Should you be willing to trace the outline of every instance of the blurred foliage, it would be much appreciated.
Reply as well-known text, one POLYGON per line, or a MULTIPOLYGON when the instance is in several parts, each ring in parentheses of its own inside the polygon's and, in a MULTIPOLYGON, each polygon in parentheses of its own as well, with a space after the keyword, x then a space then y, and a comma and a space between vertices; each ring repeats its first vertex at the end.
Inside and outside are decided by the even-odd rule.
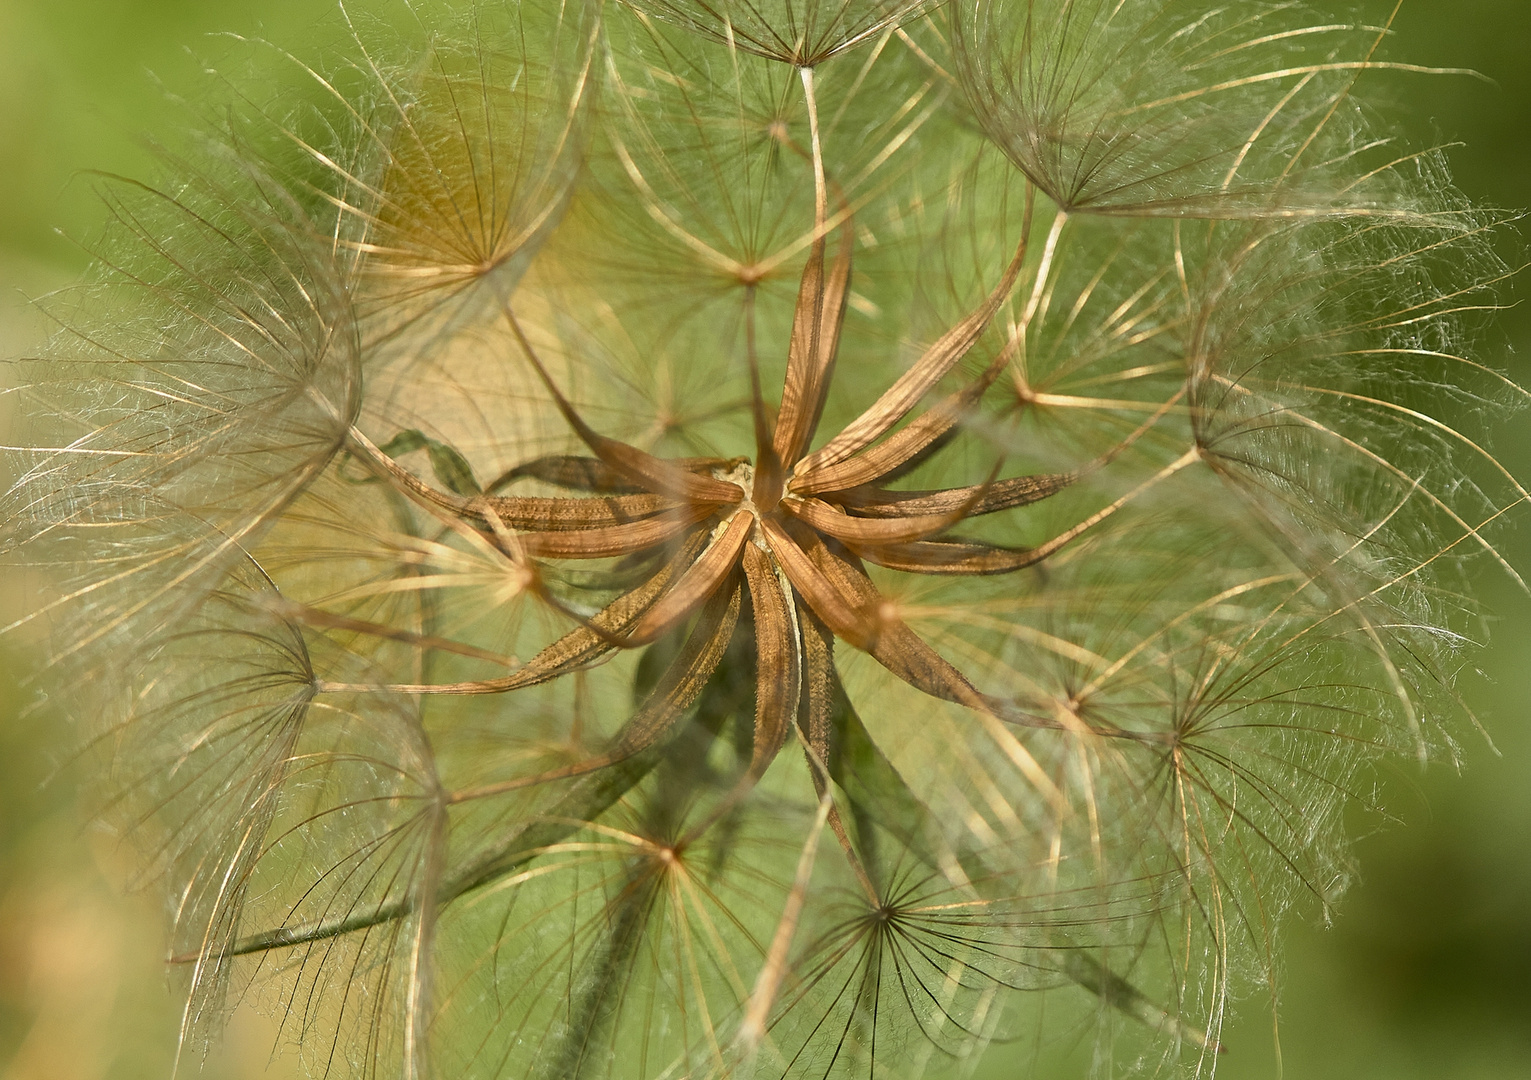
MULTIPOLYGON (((1224 1036, 1227 1052, 1217 1074, 1230 1080, 1271 1077, 1484 1080, 1531 1076, 1531 806, 1531 602, 1500 587, 1487 599, 1502 620, 1478 671, 1463 672, 1463 691, 1500 752, 1470 741, 1462 777, 1443 766, 1396 773, 1386 799, 1402 821, 1357 845, 1361 882, 1346 898, 1334 927, 1298 922, 1290 928, 1277 1027, 1268 1000, 1247 1000, 1224 1036)), ((153 153, 144 133, 171 130, 185 110, 169 93, 230 49, 217 31, 303 42, 322 11, 307 0, 0 0, 0 159, 6 163, 0 208, 0 355, 13 356, 42 330, 16 290, 32 295, 67 281, 84 267, 84 252, 53 230, 87 237, 100 217, 87 168, 141 176, 152 171, 153 153)), ((70 777, 44 711, 25 711, 24 656, 0 668, 0 1080, 167 1076, 177 1016, 162 976, 159 914, 149 902, 122 899, 125 854, 92 842, 92 831, 73 812, 70 777)), ((1398 17, 1392 55, 1425 65, 1474 67, 1493 81, 1452 78, 1393 80, 1387 90, 1415 141, 1462 142, 1450 152, 1458 183, 1475 200, 1509 208, 1531 204, 1531 9, 1523 0, 1413 0, 1398 17)), ((271 1026, 242 1011, 207 1075, 230 1078, 291 1073, 280 1059, 268 1074, 271 1026)), ((1506 312, 1482 350, 1489 358, 1517 346, 1511 369, 1522 384, 1531 381, 1531 304, 1506 312)), ((997 1045, 983 1076, 1077 1075, 1088 1062, 1080 1061, 1017 1062, 997 1045)), ((1524 414, 1494 449, 1519 476, 1531 476, 1531 435, 1524 414)), ((1523 530, 1507 547, 1512 563, 1531 567, 1531 539, 1523 530)), ((1390 4, 1373 3, 1368 14, 1385 19, 1390 4)))

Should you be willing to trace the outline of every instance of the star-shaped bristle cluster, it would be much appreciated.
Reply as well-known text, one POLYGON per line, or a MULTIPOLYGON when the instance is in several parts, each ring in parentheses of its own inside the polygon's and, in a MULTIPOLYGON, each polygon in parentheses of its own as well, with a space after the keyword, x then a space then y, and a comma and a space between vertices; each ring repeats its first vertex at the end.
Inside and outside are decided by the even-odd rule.
POLYGON ((934 1076, 992 1044, 1035 1059, 1060 1031, 1097 1035, 1093 1059, 1207 1073, 1230 1000, 1270 981, 1282 913, 1305 895, 1328 906, 1350 871, 1344 824, 1379 760, 1456 751, 1454 681, 1480 617, 1463 586, 1469 559, 1488 558, 1522 581, 1492 538, 1531 494, 1463 423, 1525 394, 1458 343, 1506 277, 1490 249, 1499 217, 1459 201, 1430 155, 1399 154, 1349 94, 1383 68, 1383 28, 1306 22, 1296 5, 1210 5, 1204 0, 574 0, 424 0, 386 41, 347 21, 354 48, 317 64, 291 54, 301 92, 240 91, 202 162, 174 160, 164 185, 112 182, 98 279, 53 301, 60 331, 14 384, 31 413, 0 516, 0 557, 34 602, 0 633, 47 632, 39 704, 77 717, 105 819, 138 838, 174 912, 168 959, 187 987, 181 1053, 205 1056, 231 1002, 269 1001, 307 1065, 339 1075, 620 1080, 934 1076))
MULTIPOLYGON (((539 560, 648 559, 653 572, 587 618, 566 609, 578 624, 511 675, 481 681, 365 687, 409 694, 498 694, 541 684, 690 627, 684 644, 654 687, 601 753, 547 771, 456 793, 455 800, 480 798, 600 770, 664 743, 714 675, 743 619, 754 628, 756 690, 750 762, 727 805, 748 793, 780 751, 796 721, 807 743, 822 792, 833 699, 840 690, 830 645, 835 638, 870 655, 900 679, 932 697, 1029 726, 1057 726, 984 693, 909 626, 867 573, 866 562, 913 575, 994 575, 1034 566, 1079 533, 1073 529, 1038 547, 1006 546, 951 533, 965 519, 1025 506, 1055 494, 1077 478, 1077 472, 999 478, 1000 460, 987 478, 961 487, 905 491, 888 485, 939 452, 1005 370, 1016 340, 998 350, 976 377, 931 401, 935 389, 971 354, 1015 284, 1025 260, 1028 227, 1011 262, 985 300, 943 335, 862 413, 811 452, 833 377, 852 269, 852 223, 847 213, 839 224, 839 251, 828 268, 823 233, 811 249, 798 289, 781 402, 773 417, 761 397, 757 357, 750 355, 754 456, 666 459, 596 432, 569 402, 508 304, 503 313, 526 359, 588 455, 549 455, 517 466, 505 478, 533 478, 570 493, 566 496, 459 495, 440 490, 411 474, 357 430, 351 434, 358 453, 412 499, 487 536, 535 589, 539 560)), ((329 683, 330 690, 363 689, 360 685, 329 683)))

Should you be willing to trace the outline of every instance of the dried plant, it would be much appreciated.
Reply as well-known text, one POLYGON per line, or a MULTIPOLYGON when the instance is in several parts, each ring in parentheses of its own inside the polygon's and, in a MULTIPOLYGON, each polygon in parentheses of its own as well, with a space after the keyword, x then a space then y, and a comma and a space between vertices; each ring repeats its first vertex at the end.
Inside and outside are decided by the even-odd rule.
POLYGON ((1340 817, 1388 757, 1452 753, 1453 675, 1474 632, 1463 568, 1497 555, 1491 529, 1527 494, 1467 430, 1521 392, 1461 349, 1502 274, 1485 237, 1498 222, 1453 195, 1436 153, 1400 151, 1355 100, 1386 28, 1312 20, 1293 5, 1091 0, 492 3, 416 11, 412 31, 352 25, 346 61, 278 56, 290 77, 265 100, 246 86, 161 186, 105 182, 111 218, 95 280, 51 300, 63 330, 25 370, 38 433, 5 499, 9 561, 39 588, 25 627, 49 627, 51 685, 104 772, 102 813, 139 842, 146 877, 169 889, 188 1069, 235 1000, 263 1001, 318 1075, 907 1077, 970 1069, 987 1043, 1093 1044, 1097 1072, 1210 1073, 1229 1001, 1273 982, 1282 913, 1303 896, 1325 910, 1349 878, 1340 817))

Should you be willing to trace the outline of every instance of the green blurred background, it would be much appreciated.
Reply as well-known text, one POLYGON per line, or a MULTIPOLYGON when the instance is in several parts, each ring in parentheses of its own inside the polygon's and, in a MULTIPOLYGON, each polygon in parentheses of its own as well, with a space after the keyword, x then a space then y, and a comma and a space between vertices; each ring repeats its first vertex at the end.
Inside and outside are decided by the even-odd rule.
MULTIPOLYGON (((1482 585, 1498 619, 1480 670, 1464 671, 1464 690, 1499 750, 1467 734, 1464 771, 1401 768, 1387 780, 1386 800, 1401 820, 1381 830, 1357 818, 1359 883, 1347 894, 1333 927, 1295 921, 1287 931, 1277 1028, 1268 997, 1243 1000, 1227 1030, 1218 1075, 1227 1079, 1500 1080, 1531 1077, 1531 622, 1531 601, 1486 573, 1482 585)), ((335 29, 334 7, 314 0, 0 0, 0 357, 15 357, 47 329, 26 300, 76 279, 87 261, 75 238, 89 239, 103 218, 87 170, 153 176, 152 135, 172 132, 187 118, 174 93, 195 93, 202 68, 232 54, 243 68, 252 52, 218 32, 268 37, 306 53, 335 29)), ((70 778, 44 712, 27 713, 28 692, 19 683, 27 659, 14 645, 0 657, 0 1080, 87 1080, 168 1077, 177 1018, 163 972, 160 913, 154 901, 123 896, 131 860, 74 815, 70 778)), ((1531 3, 1526 0, 1410 0, 1397 18, 1388 57, 1434 66, 1471 67, 1489 76, 1378 79, 1371 98, 1397 110, 1417 143, 1462 142, 1450 153, 1459 186, 1479 203, 1508 208, 1531 205, 1531 3)), ((294 1075, 290 1057, 272 1058, 273 1026, 252 1012, 240 1011, 206 1074, 225 1078, 294 1075)), ((1522 384, 1531 384, 1531 303, 1508 310, 1482 343, 1481 357, 1505 361, 1522 384)), ((1531 415, 1507 423, 1493 447, 1518 476, 1531 478, 1531 415)), ((1505 549, 1516 566, 1531 571, 1531 528, 1523 523, 1505 549)), ((1028 1069, 994 1052, 985 1064, 986 1077, 1022 1076, 1028 1069)), ((0 625, 15 612, 0 582, 0 625)), ((1506 260, 1522 262, 1520 244, 1505 237, 1506 260)), ((1385 0, 1366 12, 1380 21, 1392 4, 1385 0)), ((1531 296, 1525 279, 1504 299, 1531 296)), ((1075 1075, 1073 1062, 1046 1069, 1075 1075)))

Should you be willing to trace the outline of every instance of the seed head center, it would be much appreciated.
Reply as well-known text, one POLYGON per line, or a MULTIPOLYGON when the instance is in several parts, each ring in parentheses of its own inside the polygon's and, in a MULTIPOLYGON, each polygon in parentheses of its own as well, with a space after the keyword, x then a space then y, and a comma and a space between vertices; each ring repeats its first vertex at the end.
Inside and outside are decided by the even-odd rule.
POLYGON ((726 466, 713 469, 713 477, 734 484, 741 489, 742 496, 735 510, 724 518, 717 527, 714 535, 720 535, 738 513, 747 512, 753 515, 756 523, 751 532, 751 541, 762 550, 771 551, 769 541, 760 525, 763 515, 752 499, 754 487, 754 464, 746 458, 732 459, 726 466))

